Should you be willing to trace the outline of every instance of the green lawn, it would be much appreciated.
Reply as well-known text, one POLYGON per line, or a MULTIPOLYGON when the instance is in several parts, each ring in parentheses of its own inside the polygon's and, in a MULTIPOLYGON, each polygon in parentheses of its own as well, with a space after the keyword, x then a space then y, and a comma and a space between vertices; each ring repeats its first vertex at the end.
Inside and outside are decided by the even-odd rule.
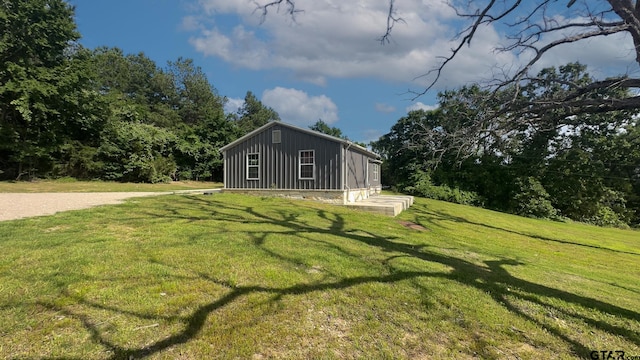
POLYGON ((527 219, 476 208, 422 199, 396 219, 314 202, 224 194, 209 195, 172 195, 135 199, 123 204, 0 223, 0 358, 128 359, 146 357, 156 359, 378 358, 589 359, 592 351, 624 350, 626 355, 640 355, 640 232, 527 219), (426 227, 426 232, 409 228, 399 221, 409 221, 426 227))
POLYGON ((24 181, 13 182, 9 181, 0 181, 0 193, 4 193, 11 192, 15 193, 54 192, 155 192, 197 189, 210 189, 223 187, 222 183, 192 181, 181 181, 177 182, 153 184, 137 183, 125 183, 98 181, 76 181, 72 179, 63 179, 59 180, 42 180, 30 182, 24 181))

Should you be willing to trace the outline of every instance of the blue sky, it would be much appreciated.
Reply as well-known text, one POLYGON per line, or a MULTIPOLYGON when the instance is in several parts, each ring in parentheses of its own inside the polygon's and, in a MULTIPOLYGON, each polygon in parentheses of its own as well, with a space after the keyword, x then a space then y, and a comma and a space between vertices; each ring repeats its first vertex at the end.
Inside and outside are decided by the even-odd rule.
MULTIPOLYGON (((460 22, 451 9, 442 0, 395 0, 398 13, 406 22, 395 27, 390 44, 382 45, 376 40, 385 31, 388 0, 353 1, 335 0, 296 1, 299 7, 305 11, 297 14, 296 22, 282 12, 271 12, 263 22, 252 0, 68 0, 76 9, 76 21, 82 37, 80 43, 89 48, 104 46, 121 48, 125 53, 144 53, 162 67, 180 57, 194 59, 196 65, 201 67, 220 94, 229 98, 228 109, 237 109, 248 90, 252 91, 262 102, 278 111, 283 121, 305 127, 320 119, 339 128, 352 140, 369 142, 388 132, 395 123, 411 109, 436 107, 436 91, 456 88, 468 83, 489 79, 497 66, 518 66, 525 54, 495 53, 494 48, 505 40, 501 30, 491 27, 481 29, 474 41, 446 70, 436 89, 415 100, 407 90, 421 90, 428 79, 418 77, 438 64, 438 56, 447 55, 460 22)), ((540 66, 556 65, 578 60, 589 65, 592 73, 624 72, 635 65, 630 42, 623 37, 608 37, 566 47, 549 55, 540 66)))

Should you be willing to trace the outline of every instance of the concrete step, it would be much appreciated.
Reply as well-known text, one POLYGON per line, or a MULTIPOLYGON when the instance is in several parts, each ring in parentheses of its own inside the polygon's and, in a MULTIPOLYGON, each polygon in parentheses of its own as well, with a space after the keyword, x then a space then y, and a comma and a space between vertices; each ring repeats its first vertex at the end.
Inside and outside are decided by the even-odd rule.
POLYGON ((366 199, 352 203, 346 204, 346 206, 369 212, 383 214, 389 216, 396 216, 404 210, 408 209, 413 203, 414 199, 413 196, 401 195, 377 195, 366 199))

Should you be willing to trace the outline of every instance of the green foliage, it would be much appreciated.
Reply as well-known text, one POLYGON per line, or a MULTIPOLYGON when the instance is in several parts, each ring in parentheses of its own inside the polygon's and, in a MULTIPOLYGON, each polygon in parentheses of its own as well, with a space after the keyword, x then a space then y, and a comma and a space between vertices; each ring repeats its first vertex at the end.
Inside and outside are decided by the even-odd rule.
MULTIPOLYGON (((64 51, 68 48, 70 42, 77 40, 81 36, 76 30, 74 19, 74 9, 64 0, 5 0, 0 3, 0 63, 8 67, 12 65, 25 69, 46 68, 56 67, 65 61, 64 51)), ((0 75, 0 84, 3 84, 11 78, 4 70, 0 75)))
POLYGON ((236 116, 237 118, 236 122, 238 130, 238 135, 241 136, 246 134, 266 124, 271 121, 280 121, 279 115, 276 111, 260 102, 251 91, 247 91, 244 100, 243 106, 238 111, 236 116))
POLYGON ((346 138, 342 133, 342 132, 339 128, 335 127, 331 127, 326 123, 322 120, 320 118, 317 122, 310 126, 309 127, 311 130, 326 134, 332 136, 339 138, 346 138))
POLYGON ((516 179, 517 189, 513 199, 514 204, 515 202, 514 212, 519 215, 538 218, 557 218, 557 211, 551 203, 549 195, 541 183, 535 177, 527 177, 516 179))
POLYGON ((91 179, 98 178, 102 172, 104 164, 98 160, 98 148, 94 146, 90 146, 78 141, 73 141, 65 144, 61 147, 58 159, 52 173, 53 177, 72 177, 78 179, 91 179))
POLYGON ((429 175, 423 171, 417 170, 411 176, 410 185, 403 186, 402 191, 417 196, 460 204, 469 205, 482 205, 482 200, 477 193, 470 191, 464 191, 457 188, 452 188, 446 185, 441 185, 437 186, 433 184, 429 175))
POLYGON ((56 153, 64 143, 91 135, 90 130, 96 130, 94 114, 99 105, 94 103, 95 96, 87 87, 89 79, 85 74, 81 59, 83 55, 82 51, 72 47, 73 42, 79 38, 73 19, 73 8, 62 0, 10 0, 0 3, 0 92, 0 154, 3 177, 20 178, 25 175, 32 177, 49 173, 53 167, 56 153))
POLYGON ((99 148, 97 155, 103 165, 104 179, 128 182, 148 182, 153 183, 170 181, 177 169, 172 153, 176 140, 176 136, 168 130, 156 127, 153 125, 120 121, 116 121, 106 128, 102 136, 104 141, 99 148))
MULTIPOLYGON (((463 189, 477 193, 487 207, 533 217, 564 218, 606 226, 640 225, 640 135, 638 119, 629 111, 590 113, 567 116, 566 109, 559 108, 541 113, 508 112, 503 106, 504 101, 516 101, 525 105, 566 97, 576 85, 585 86, 593 81, 586 71, 586 67, 578 63, 573 63, 557 68, 543 69, 533 81, 518 89, 502 89, 493 93, 481 90, 477 85, 444 92, 439 95, 440 107, 432 111, 413 111, 398 121, 389 132, 373 144, 373 148, 384 156, 383 180, 385 184, 426 194, 432 198, 448 198, 448 188, 437 194, 416 175, 416 169, 428 172, 430 176, 429 182, 445 185, 452 189, 463 189)), ((620 89, 612 87, 596 96, 617 98, 624 97, 620 89)))
MULTIPOLYGON (((236 138, 237 131, 233 123, 225 118, 223 110, 224 99, 219 96, 202 71, 189 59, 180 59, 169 63, 166 69, 160 69, 143 54, 133 55, 124 55, 120 49, 101 48, 96 50, 94 63, 99 76, 99 89, 110 101, 110 116, 117 121, 148 124, 170 132, 176 137, 171 153, 170 161, 146 166, 174 179, 195 179, 199 180, 221 178, 222 160, 218 148, 236 138)), ((106 169, 106 179, 118 178, 119 171, 114 172, 106 169)), ((168 158, 166 154, 156 159, 168 158)), ((104 148, 112 147, 107 144, 104 148)))
POLYGON ((436 127, 440 120, 440 111, 430 111, 419 110, 410 112, 407 116, 403 117, 392 127, 390 132, 384 135, 377 141, 371 143, 372 149, 383 157, 382 171, 382 180, 383 184, 400 187, 404 186, 409 178, 410 179, 417 169, 421 169, 430 165, 433 159, 432 154, 426 151, 422 151, 420 130, 425 128, 436 127))
MULTIPOLYGON (((81 36, 76 30, 73 7, 61 0, 8 0, 0 3, 0 159, 0 179, 11 179, 70 176, 86 179, 157 182, 180 178, 206 179, 221 178, 222 159, 218 149, 236 138, 239 132, 234 121, 226 118, 223 109, 225 99, 219 96, 202 71, 192 60, 179 58, 163 69, 142 53, 125 55, 120 49, 103 47, 88 51, 74 43, 81 36)), ((279 119, 274 111, 262 105, 248 92, 243 121, 252 122, 279 119)))

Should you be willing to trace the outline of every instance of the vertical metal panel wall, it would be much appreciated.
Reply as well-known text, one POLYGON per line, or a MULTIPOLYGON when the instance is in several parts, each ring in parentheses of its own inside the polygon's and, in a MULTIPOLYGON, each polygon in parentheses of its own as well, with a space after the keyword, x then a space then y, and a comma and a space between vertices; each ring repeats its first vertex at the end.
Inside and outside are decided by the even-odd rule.
POLYGON ((366 188, 368 187, 367 180, 367 166, 369 157, 361 152, 353 148, 349 148, 346 153, 347 159, 347 169, 348 173, 347 180, 347 185, 349 189, 366 188))
POLYGON ((369 173, 368 178, 369 182, 369 186, 374 187, 380 187, 381 185, 381 167, 379 162, 374 162, 370 161, 369 164, 369 173), (375 178, 375 167, 377 167, 377 181, 375 178))
POLYGON ((340 158, 341 143, 276 124, 261 131, 230 148, 226 150, 225 163, 225 187, 233 189, 314 189, 341 190, 341 182, 342 172, 340 158), (315 150, 315 180, 299 180, 298 158, 300 150, 315 150), (259 180, 247 180, 247 157, 248 153, 259 153, 259 180), (272 134, 274 130, 281 130, 281 143, 272 143, 272 134))

